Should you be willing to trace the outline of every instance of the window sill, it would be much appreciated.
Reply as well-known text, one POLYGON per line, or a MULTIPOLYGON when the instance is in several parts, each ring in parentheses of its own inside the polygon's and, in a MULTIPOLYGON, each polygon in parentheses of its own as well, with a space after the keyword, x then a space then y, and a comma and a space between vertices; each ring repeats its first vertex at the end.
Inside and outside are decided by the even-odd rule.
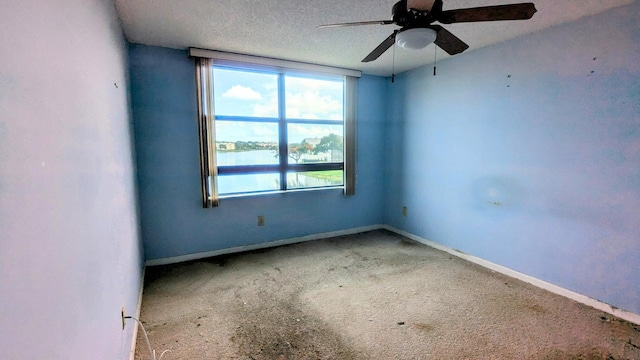
POLYGON ((322 187, 315 188, 299 189, 295 189, 283 191, 279 190, 273 191, 255 192, 220 195, 219 198, 221 200, 239 198, 244 198, 264 196, 278 195, 282 195, 313 192, 326 191, 334 191, 339 190, 344 193, 344 185, 340 186, 322 187))

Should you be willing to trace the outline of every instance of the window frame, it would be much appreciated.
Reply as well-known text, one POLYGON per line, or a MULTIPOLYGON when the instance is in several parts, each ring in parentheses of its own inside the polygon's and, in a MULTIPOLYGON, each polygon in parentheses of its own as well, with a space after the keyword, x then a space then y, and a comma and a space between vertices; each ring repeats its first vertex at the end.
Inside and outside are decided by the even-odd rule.
POLYGON ((198 102, 198 112, 200 139, 201 176, 203 203, 204 208, 219 206, 219 198, 247 196, 269 193, 281 193, 343 188, 346 196, 355 195, 355 108, 356 78, 361 76, 361 72, 317 65, 265 58, 198 49, 190 49, 190 56, 196 57, 196 78, 198 102), (277 75, 278 87, 278 118, 270 118, 220 115, 215 115, 213 91, 213 67, 244 71, 273 74, 277 75), (277 123, 279 136, 278 141, 278 163, 273 165, 235 165, 217 166, 216 161, 215 121, 231 121, 277 123), (323 120, 286 118, 286 95, 285 80, 286 76, 300 77, 314 79, 341 80, 343 84, 343 120, 323 120), (292 124, 339 125, 343 126, 343 158, 341 162, 293 164, 289 162, 288 126, 292 124), (259 174, 262 173, 279 173, 281 189, 261 191, 234 193, 219 195, 217 181, 219 176, 239 174, 259 174), (343 172, 343 185, 297 188, 288 188, 287 175, 293 173, 326 170, 339 170, 343 172))

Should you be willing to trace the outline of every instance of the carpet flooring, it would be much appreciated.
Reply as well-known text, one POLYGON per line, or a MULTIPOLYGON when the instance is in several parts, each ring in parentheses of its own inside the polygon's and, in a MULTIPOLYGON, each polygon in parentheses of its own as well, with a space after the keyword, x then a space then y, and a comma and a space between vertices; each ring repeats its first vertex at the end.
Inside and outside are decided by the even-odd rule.
MULTIPOLYGON (((283 359, 640 359, 640 327, 602 312, 386 231, 382 230, 171 265, 147 268, 141 316, 153 348, 159 353, 170 350, 162 360, 191 359, 240 359, 244 360, 283 359)), ((136 360, 150 359, 141 330, 137 338, 136 360)))

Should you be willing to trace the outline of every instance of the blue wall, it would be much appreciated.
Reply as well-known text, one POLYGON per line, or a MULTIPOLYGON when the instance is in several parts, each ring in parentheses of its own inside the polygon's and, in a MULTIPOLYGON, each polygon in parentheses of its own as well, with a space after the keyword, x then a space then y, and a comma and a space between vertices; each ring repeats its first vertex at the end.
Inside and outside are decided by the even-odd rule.
POLYGON ((390 150, 386 223, 409 232, 636 313, 640 313, 640 60, 640 2, 625 7, 498 45, 454 57, 438 64, 438 75, 433 77, 431 66, 402 74, 391 88, 386 144, 403 144, 390 150), (408 206, 408 216, 403 218, 400 208, 408 206))
POLYGON ((133 339, 133 322, 122 328, 121 307, 133 315, 137 309, 143 265, 142 248, 139 232, 128 80, 127 47, 112 0, 74 0, 56 1, 20 0, 2 2, 0 13, 0 150, 0 359, 128 359, 133 339))
POLYGON ((130 44, 132 104, 135 127, 141 214, 141 224, 147 260, 158 259, 234 247, 377 224, 382 223, 384 179, 384 140, 383 125, 386 113, 386 80, 378 77, 365 76, 358 81, 357 194, 352 197, 345 197, 340 190, 328 190, 223 199, 219 208, 203 209, 201 205, 199 153, 195 90, 194 63, 184 51, 130 44), (257 215, 265 215, 265 227, 257 227, 257 215))
POLYGON ((307 192, 225 199, 217 209, 201 209, 193 63, 183 51, 136 45, 130 45, 132 99, 138 155, 142 231, 147 259, 157 259, 384 223, 636 313, 640 313, 640 124, 640 40, 639 3, 491 47, 456 56, 438 63, 438 77, 427 67, 398 75, 395 85, 382 78, 365 76, 358 83, 358 195, 348 199, 338 191, 307 192), (256 227, 256 215, 266 215, 266 227, 256 227), (408 216, 402 216, 402 206, 408 206, 408 216))

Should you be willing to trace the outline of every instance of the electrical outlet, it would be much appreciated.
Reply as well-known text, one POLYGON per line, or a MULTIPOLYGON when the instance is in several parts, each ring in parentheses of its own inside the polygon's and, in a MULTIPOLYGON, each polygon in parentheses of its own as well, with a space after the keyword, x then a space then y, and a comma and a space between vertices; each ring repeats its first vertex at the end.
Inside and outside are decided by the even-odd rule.
POLYGON ((265 224, 265 220, 264 216, 260 215, 259 217, 258 215, 258 226, 264 226, 265 224))
POLYGON ((126 314, 125 309, 123 306, 121 309, 121 314, 122 328, 124 331, 126 323, 126 318, 125 320, 126 314))
POLYGON ((406 206, 403 206, 402 208, 402 212, 403 216, 405 216, 406 218, 408 211, 406 206))

